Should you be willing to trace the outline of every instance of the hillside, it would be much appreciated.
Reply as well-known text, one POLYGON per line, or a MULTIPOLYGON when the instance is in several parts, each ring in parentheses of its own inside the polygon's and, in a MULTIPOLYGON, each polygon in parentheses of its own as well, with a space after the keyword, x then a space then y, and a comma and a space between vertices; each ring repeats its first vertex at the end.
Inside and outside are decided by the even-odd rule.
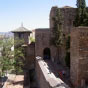
POLYGON ((0 36, 12 37, 13 37, 13 33, 9 32, 0 32, 0 36))

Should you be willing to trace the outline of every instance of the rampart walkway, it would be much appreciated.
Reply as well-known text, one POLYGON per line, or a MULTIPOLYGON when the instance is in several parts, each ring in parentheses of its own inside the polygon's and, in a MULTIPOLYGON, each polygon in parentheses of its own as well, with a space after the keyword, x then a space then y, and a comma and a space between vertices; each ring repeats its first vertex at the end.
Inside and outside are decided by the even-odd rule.
POLYGON ((48 65, 41 57, 37 57, 36 62, 36 66, 37 78, 39 82, 40 88, 71 88, 63 82, 59 77, 56 77, 54 73, 51 69, 52 69, 51 66, 48 65))

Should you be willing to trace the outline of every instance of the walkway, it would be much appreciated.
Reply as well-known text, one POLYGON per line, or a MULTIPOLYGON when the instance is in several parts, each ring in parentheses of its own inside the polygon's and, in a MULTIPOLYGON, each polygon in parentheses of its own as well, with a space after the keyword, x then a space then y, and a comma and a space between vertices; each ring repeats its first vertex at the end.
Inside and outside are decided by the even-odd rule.
POLYGON ((70 73, 68 68, 63 66, 60 64, 53 63, 52 61, 48 60, 46 60, 47 65, 48 63, 49 68, 48 69, 52 72, 54 73, 57 78, 59 77, 60 78, 67 84, 72 88, 73 88, 71 83, 70 80, 70 73), (65 75, 62 74, 64 73, 65 75), (63 71, 64 71, 65 72, 63 72, 63 71))
POLYGON ((24 76, 22 75, 18 75, 10 74, 9 76, 8 74, 8 79, 5 83, 3 87, 4 88, 23 88, 23 84, 24 76))

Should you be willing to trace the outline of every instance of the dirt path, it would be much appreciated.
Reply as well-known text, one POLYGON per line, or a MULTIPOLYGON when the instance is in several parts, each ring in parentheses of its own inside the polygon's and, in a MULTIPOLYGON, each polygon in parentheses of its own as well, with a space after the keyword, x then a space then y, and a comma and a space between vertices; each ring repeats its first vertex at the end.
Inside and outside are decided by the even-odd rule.
POLYGON ((10 74, 8 77, 8 79, 5 83, 3 88, 23 88, 23 86, 24 76, 22 75, 18 75, 10 74))

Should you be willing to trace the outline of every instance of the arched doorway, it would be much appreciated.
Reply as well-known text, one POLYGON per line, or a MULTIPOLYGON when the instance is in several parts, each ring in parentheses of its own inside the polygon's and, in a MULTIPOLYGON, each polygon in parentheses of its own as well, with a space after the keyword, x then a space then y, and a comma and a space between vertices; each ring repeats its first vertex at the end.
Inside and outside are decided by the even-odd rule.
POLYGON ((85 83, 86 88, 88 88, 88 78, 87 80, 86 78, 85 83))
POLYGON ((43 52, 43 59, 46 60, 48 59, 49 61, 51 59, 51 55, 50 50, 49 48, 45 48, 43 52))

